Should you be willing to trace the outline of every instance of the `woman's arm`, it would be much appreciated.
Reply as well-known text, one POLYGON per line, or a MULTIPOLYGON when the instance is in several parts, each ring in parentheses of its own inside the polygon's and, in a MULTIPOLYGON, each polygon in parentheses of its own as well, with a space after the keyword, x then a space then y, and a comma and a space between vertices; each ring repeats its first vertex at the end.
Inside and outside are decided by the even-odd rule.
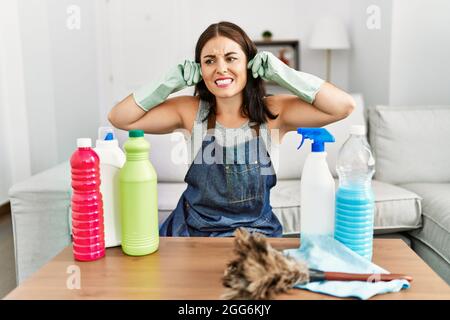
POLYGON ((151 82, 141 87, 131 95, 127 97, 115 106, 111 111, 108 116, 109 121, 116 127, 124 130, 141 129, 147 133, 158 134, 169 133, 186 125, 186 118, 182 114, 187 112, 183 108, 187 105, 191 106, 195 98, 186 96, 167 99, 169 95, 190 86, 197 84, 201 79, 200 65, 192 61, 186 60, 182 63, 177 65, 168 72, 162 79, 151 82))
POLYGON ((290 68, 271 53, 263 51, 257 54, 248 64, 248 68, 252 71, 253 77, 261 77, 265 80, 273 81, 282 87, 287 89, 295 95, 282 95, 269 97, 266 101, 268 106, 276 114, 280 115, 275 121, 269 121, 269 128, 280 129, 280 139, 286 132, 294 130, 299 127, 320 127, 347 117, 355 107, 355 101, 350 95, 316 76, 290 68))
POLYGON ((111 109, 108 115, 108 119, 113 126, 117 128, 125 130, 129 130, 130 125, 138 120, 144 116, 146 112, 141 108, 137 105, 132 95, 130 95, 124 99, 111 109))
POLYGON ((335 122, 349 116, 356 106, 356 103, 351 95, 339 89, 330 83, 325 82, 320 88, 312 104, 316 108, 321 111, 336 118, 335 122))
POLYGON ((108 118, 112 125, 117 128, 124 130, 140 129, 147 133, 154 134, 161 134, 170 133, 179 128, 189 128, 188 120, 190 113, 194 112, 193 108, 197 102, 197 98, 189 96, 181 96, 168 99, 162 103, 146 112, 137 105, 132 95, 130 95, 114 107, 109 113, 108 118))
POLYGON ((294 95, 280 95, 270 96, 265 99, 268 106, 274 113, 279 115, 277 119, 273 120, 269 127, 272 129, 280 129, 279 138, 280 142, 286 132, 293 131, 300 127, 321 127, 343 119, 350 115, 356 105, 354 99, 347 93, 339 89, 328 82, 324 82, 317 93, 312 105, 306 102, 294 95))

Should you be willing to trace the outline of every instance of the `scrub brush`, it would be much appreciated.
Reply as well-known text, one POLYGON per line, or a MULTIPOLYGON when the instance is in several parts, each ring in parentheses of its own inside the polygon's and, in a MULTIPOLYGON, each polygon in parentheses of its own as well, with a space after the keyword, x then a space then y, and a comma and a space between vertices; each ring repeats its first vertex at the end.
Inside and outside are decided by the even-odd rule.
POLYGON ((329 280, 348 281, 367 281, 371 282, 380 281, 390 281, 396 279, 405 279, 412 282, 412 277, 398 274, 357 274, 330 272, 325 272, 313 269, 309 269, 306 263, 285 255, 270 246, 263 235, 256 233, 251 234, 243 228, 240 228, 235 231, 235 243, 234 251, 237 257, 228 263, 222 281, 225 288, 222 298, 227 300, 234 299, 271 299, 274 295, 286 292, 290 289, 297 285, 305 284, 309 282, 329 280))

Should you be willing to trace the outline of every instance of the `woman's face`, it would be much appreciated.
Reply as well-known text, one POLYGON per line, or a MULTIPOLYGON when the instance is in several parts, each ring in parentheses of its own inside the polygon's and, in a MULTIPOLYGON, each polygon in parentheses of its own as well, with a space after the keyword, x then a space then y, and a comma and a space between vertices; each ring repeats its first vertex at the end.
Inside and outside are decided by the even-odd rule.
POLYGON ((204 46, 201 51, 201 63, 202 77, 209 91, 217 97, 226 98, 234 96, 241 93, 247 82, 247 57, 241 48, 238 43, 226 37, 219 36, 209 40, 204 46))

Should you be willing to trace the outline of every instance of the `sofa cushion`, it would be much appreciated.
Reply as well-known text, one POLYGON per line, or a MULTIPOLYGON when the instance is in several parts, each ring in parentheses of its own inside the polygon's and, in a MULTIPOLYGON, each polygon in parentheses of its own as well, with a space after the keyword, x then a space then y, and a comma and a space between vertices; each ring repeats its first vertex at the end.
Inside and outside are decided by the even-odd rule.
POLYGON ((417 193, 423 198, 422 202, 423 210, 422 215, 423 223, 422 221, 423 227, 410 233, 412 236, 421 241, 431 248, 450 264, 450 183, 414 183, 410 184, 404 184, 403 187, 417 193))
MULTIPOLYGON (((379 234, 410 230, 420 227, 421 208, 420 201, 420 197, 414 193, 397 186, 373 180, 372 183, 375 199, 376 210, 374 220, 374 230, 375 234, 379 234)), ((299 233, 300 229, 300 180, 280 180, 272 190, 271 197, 271 203, 274 213, 276 214, 283 226, 283 234, 299 233)), ((338 181, 336 179, 336 189, 338 185, 338 181)))
POLYGON ((187 184, 184 182, 172 182, 174 183, 166 182, 158 182, 158 216, 159 224, 161 225, 175 208, 182 194, 187 187, 187 184))
POLYGON ((370 142, 376 161, 375 179, 396 184, 401 184, 419 182, 450 182, 450 148, 446 147, 450 138, 450 106, 411 106, 405 107, 377 106, 369 109, 369 132, 370 142))

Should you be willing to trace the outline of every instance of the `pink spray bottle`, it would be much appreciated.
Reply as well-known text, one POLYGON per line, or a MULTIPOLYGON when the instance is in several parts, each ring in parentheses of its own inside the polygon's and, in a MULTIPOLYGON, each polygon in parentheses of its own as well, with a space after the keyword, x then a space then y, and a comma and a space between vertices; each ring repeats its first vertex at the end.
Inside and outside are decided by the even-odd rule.
POLYGON ((78 149, 74 152, 70 159, 72 184, 72 225, 73 247, 74 258, 79 261, 92 261, 104 257, 105 253, 104 226, 103 209, 102 196, 100 192, 100 178, 99 157, 91 147, 92 145, 91 139, 87 138, 81 138, 76 140, 78 149))

